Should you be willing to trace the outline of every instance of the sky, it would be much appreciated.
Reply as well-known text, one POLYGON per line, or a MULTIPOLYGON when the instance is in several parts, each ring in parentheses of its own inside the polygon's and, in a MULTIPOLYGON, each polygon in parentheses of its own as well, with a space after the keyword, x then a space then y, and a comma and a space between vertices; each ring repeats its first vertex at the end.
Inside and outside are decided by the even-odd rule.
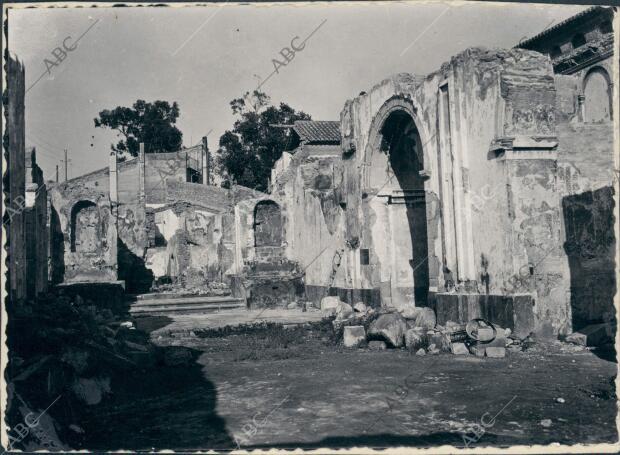
POLYGON ((586 8, 573 5, 498 4, 469 2, 336 3, 245 5, 226 3, 206 6, 59 8, 9 9, 9 51, 24 63, 26 70, 26 144, 37 148, 37 158, 46 179, 55 179, 55 166, 59 164, 61 181, 64 176, 63 149, 68 149, 70 178, 107 166, 111 143, 117 142, 116 132, 94 127, 93 120, 101 110, 131 105, 138 99, 176 101, 180 107, 179 126, 185 147, 197 144, 207 132, 211 151, 216 150, 220 135, 235 122, 228 102, 259 87, 271 97, 272 103, 284 102, 309 114, 316 120, 337 120, 345 102, 394 73, 427 74, 437 69, 452 56, 471 46, 508 48, 586 8), (284 62, 281 49, 299 47, 305 39, 305 47, 275 73, 273 59, 284 62), (66 57, 54 49, 65 45, 66 57))

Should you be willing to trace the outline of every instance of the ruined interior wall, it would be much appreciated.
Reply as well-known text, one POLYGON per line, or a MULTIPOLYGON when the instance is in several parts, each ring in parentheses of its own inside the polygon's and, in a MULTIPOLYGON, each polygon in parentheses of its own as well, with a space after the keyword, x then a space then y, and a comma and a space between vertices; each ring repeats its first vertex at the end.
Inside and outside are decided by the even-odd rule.
POLYGON ((81 184, 72 181, 54 186, 50 193, 50 198, 53 209, 58 217, 58 223, 63 234, 62 257, 64 272, 64 282, 70 282, 91 281, 96 282, 115 281, 117 277, 117 233, 115 220, 109 200, 109 194, 91 190, 81 184), (83 212, 84 216, 76 216, 76 228, 87 236, 89 251, 72 251, 72 233, 72 212, 78 203, 88 205, 83 212))
POLYGON ((48 285, 48 245, 49 237, 47 223, 47 189, 41 168, 36 164, 36 150, 30 149, 26 158, 26 205, 24 213, 25 220, 26 256, 26 274, 28 298, 35 298, 46 292, 48 285))
POLYGON ((571 304, 573 328, 578 329, 587 324, 612 320, 615 313, 613 301, 617 286, 615 272, 615 256, 617 245, 613 228, 615 221, 614 183, 618 177, 614 172, 613 122, 587 123, 581 122, 572 107, 577 105, 577 96, 581 94, 580 76, 557 76, 558 83, 565 87, 571 87, 571 80, 573 90, 565 90, 563 97, 566 101, 558 106, 560 121, 557 128, 560 143, 558 161, 558 189, 562 202, 563 249, 568 257, 570 270, 570 288, 566 291, 571 304))
POLYGON ((155 278, 166 276, 182 279, 184 284, 190 287, 198 287, 209 282, 221 282, 226 280, 226 275, 232 272, 234 257, 234 228, 231 215, 224 212, 214 212, 202 207, 187 203, 179 202, 172 205, 165 206, 154 210, 154 222, 151 228, 157 231, 154 236, 158 238, 155 244, 150 246, 147 253, 147 266, 153 273, 155 278))
POLYGON ((272 195, 285 206, 288 215, 285 221, 285 256, 296 263, 304 271, 307 299, 318 301, 325 293, 328 285, 341 286, 344 267, 335 264, 347 262, 346 258, 339 259, 339 251, 343 246, 342 234, 344 223, 344 212, 339 205, 339 198, 336 193, 340 174, 340 157, 313 156, 303 149, 298 149, 285 170, 280 174, 272 195))
POLYGON ((7 266, 7 274, 9 294, 10 299, 16 301, 26 297, 26 275, 25 252, 24 221, 23 211, 25 204, 25 121, 24 117, 25 75, 24 66, 13 56, 9 55, 6 61, 6 89, 8 94, 5 107, 6 125, 3 141, 4 157, 6 161, 5 172, 3 176, 4 210, 3 226, 7 236, 6 251, 8 255, 7 266))

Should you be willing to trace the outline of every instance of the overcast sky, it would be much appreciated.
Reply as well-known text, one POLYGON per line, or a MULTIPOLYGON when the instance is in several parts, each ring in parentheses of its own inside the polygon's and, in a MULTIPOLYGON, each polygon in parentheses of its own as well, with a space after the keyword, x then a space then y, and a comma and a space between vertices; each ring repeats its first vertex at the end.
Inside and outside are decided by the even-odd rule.
POLYGON ((344 102, 393 73, 408 72, 422 75, 435 70, 453 55, 470 46, 511 47, 521 40, 584 9, 580 6, 411 2, 407 3, 352 4, 234 5, 230 3, 201 7, 128 7, 116 8, 14 9, 9 12, 9 50, 25 63, 26 71, 26 133, 28 145, 37 147, 39 161, 47 179, 53 179, 57 163, 63 179, 62 152, 67 147, 71 160, 69 178, 107 165, 107 158, 116 133, 94 127, 93 118, 103 109, 132 105, 136 99, 178 101, 181 113, 178 123, 187 147, 196 143, 209 131, 210 150, 216 150, 219 136, 234 123, 228 101, 254 89, 274 71, 273 59, 298 35, 297 45, 315 31, 292 61, 263 83, 262 89, 277 103, 283 101, 312 115, 314 120, 337 120, 344 102), (57 46, 71 47, 81 34, 77 47, 47 73, 45 59, 57 62, 51 51, 57 46))

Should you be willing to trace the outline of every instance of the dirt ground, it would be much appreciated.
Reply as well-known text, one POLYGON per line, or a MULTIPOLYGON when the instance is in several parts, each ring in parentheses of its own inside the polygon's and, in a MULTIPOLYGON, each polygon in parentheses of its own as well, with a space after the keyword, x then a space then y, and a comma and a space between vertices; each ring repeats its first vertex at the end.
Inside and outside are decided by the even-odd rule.
MULTIPOLYGON (((617 442, 615 388, 616 364, 593 352, 558 342, 538 342, 525 352, 510 353, 503 360, 446 354, 418 356, 403 349, 379 351, 364 349, 347 350, 330 335, 330 324, 314 323, 312 328, 299 327, 286 329, 272 324, 259 330, 209 329, 185 334, 156 331, 156 342, 162 346, 186 346, 196 351, 195 363, 189 368, 180 366, 167 372, 165 377, 136 378, 133 389, 106 413, 99 410, 96 417, 100 446, 111 448, 110 441, 115 439, 119 448, 231 449, 235 448, 354 447, 436 446, 446 444, 461 447, 501 446, 519 444, 563 444, 617 442)), ((150 331, 165 328, 168 322, 150 320, 138 325, 150 331)))

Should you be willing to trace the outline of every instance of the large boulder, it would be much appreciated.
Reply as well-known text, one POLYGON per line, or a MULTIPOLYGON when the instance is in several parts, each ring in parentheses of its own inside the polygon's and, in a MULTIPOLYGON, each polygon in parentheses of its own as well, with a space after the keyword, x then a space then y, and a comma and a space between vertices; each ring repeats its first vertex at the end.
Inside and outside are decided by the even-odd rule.
POLYGON ((321 311, 326 315, 330 315, 330 316, 335 314, 338 307, 341 302, 337 296, 326 296, 321 301, 321 311))
POLYGON ((408 329, 405 334, 405 346, 410 350, 417 350, 421 348, 424 344, 424 334, 419 331, 420 330, 414 329, 408 329))
POLYGON ((402 347, 404 343, 404 336, 407 329, 407 325, 405 319, 398 313, 389 313, 387 314, 383 314, 373 321, 369 328, 369 334, 372 338, 385 340, 391 347, 402 347))
POLYGON ((366 335, 365 330, 363 326, 348 326, 344 327, 343 338, 345 347, 357 347, 366 341, 366 335))
POLYGON ((343 302, 339 302, 338 306, 337 306, 335 311, 337 320, 345 320, 351 317, 354 313, 354 311, 352 307, 348 304, 343 302))

